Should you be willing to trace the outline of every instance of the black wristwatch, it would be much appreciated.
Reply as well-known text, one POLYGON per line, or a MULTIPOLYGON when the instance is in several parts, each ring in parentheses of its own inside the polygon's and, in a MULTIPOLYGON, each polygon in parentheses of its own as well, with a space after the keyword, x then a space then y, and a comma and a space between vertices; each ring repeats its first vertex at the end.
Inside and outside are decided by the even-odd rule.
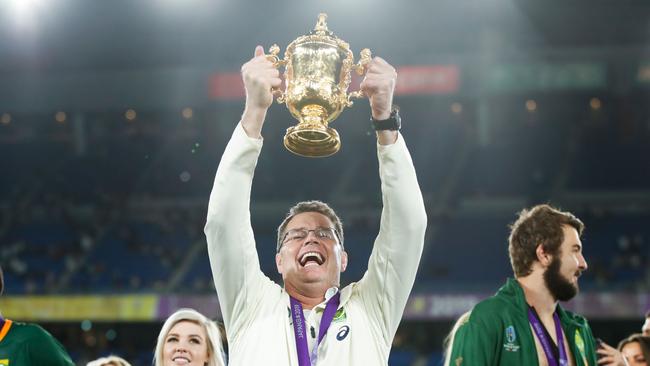
POLYGON ((375 131, 389 130, 396 131, 400 130, 401 126, 401 118, 399 114, 399 109, 397 106, 393 106, 391 113, 389 118, 384 120, 377 120, 371 117, 372 126, 375 131))

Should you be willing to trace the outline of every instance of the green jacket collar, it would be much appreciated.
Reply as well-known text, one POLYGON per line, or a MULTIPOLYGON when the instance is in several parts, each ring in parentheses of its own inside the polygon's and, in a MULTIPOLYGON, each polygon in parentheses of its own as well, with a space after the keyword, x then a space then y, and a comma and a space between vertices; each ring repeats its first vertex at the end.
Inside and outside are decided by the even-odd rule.
MULTIPOLYGON (((513 278, 508 278, 507 283, 498 290, 497 295, 498 296, 508 297, 512 299, 517 309, 521 311, 521 316, 527 317, 528 305, 526 301, 523 289, 517 280, 513 278)), ((585 325, 584 319, 567 311, 558 303, 556 309, 560 318, 561 323, 565 326, 580 327, 584 327, 585 325)))

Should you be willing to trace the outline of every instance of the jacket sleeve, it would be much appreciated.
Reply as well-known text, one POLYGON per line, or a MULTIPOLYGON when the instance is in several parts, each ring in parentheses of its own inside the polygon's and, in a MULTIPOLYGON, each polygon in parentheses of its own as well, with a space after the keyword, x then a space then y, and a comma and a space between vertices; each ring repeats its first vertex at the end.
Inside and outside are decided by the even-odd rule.
POLYGON ((380 224, 380 230, 375 240, 367 271, 358 284, 358 290, 366 310, 378 327, 381 336, 389 347, 398 327, 415 278, 422 252, 427 221, 425 209, 412 160, 401 133, 393 145, 377 145, 383 205, 380 224))
POLYGON ((496 348, 500 343, 499 335, 494 333, 494 327, 490 327, 476 317, 470 316, 467 322, 459 326, 454 335, 450 350, 449 366, 480 365, 490 365, 494 364, 496 353, 496 348))
POLYGON ((218 167, 208 206, 207 222, 204 230, 207 238, 208 252, 214 281, 226 329, 234 336, 241 327, 245 317, 250 311, 250 304, 254 304, 257 298, 263 295, 261 289, 266 278, 261 271, 250 220, 249 205, 253 174, 262 145, 262 140, 249 138, 239 124, 226 147, 218 167))

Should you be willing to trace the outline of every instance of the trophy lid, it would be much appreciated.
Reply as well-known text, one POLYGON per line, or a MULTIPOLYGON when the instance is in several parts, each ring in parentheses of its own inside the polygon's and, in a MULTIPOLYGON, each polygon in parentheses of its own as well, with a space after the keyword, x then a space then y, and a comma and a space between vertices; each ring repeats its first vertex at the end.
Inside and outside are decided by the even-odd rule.
POLYGON ((336 36, 333 32, 328 29, 326 21, 327 17, 327 13, 320 13, 316 24, 313 30, 308 33, 297 38, 289 44, 285 53, 285 57, 290 58, 295 48, 307 44, 319 44, 319 48, 327 48, 331 47, 338 48, 344 55, 349 53, 350 61, 352 63, 352 54, 349 47, 349 44, 336 36))
POLYGON ((314 29, 310 31, 309 35, 313 35, 326 36, 333 38, 337 38, 332 31, 329 30, 326 23, 327 15, 326 13, 321 13, 318 15, 318 19, 314 29))

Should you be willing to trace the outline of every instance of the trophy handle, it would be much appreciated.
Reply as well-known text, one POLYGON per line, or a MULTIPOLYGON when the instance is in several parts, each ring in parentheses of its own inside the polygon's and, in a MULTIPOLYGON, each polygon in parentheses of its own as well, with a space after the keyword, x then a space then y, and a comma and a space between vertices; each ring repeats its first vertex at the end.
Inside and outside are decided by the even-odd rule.
MULTIPOLYGON (((371 62, 372 58, 371 51, 366 48, 361 50, 360 54, 360 58, 357 64, 352 67, 356 72, 360 76, 365 74, 366 70, 366 65, 371 62)), ((353 105, 352 98, 361 98, 365 96, 363 91, 359 90, 359 91, 352 92, 348 94, 347 103, 348 107, 353 105)))
MULTIPOLYGON (((273 63, 273 67, 278 68, 286 66, 287 60, 278 58, 278 56, 280 49, 277 44, 273 44, 269 49, 269 54, 265 55, 267 59, 273 63)), ((278 88, 272 88, 273 95, 277 97, 277 101, 280 105, 285 102, 285 97, 286 97, 285 93, 278 88)))

